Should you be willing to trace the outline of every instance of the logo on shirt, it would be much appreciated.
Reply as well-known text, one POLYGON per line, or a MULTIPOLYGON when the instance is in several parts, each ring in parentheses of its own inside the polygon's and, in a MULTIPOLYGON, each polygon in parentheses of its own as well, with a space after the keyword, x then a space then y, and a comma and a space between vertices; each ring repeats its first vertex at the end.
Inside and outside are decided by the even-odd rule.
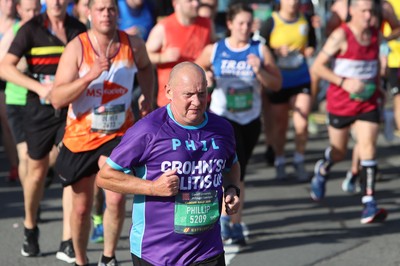
POLYGON ((224 75, 230 75, 246 77, 252 77, 254 74, 251 65, 248 64, 246 60, 234 60, 225 59, 221 60, 221 74, 224 75))
POLYGON ((221 57, 228 58, 230 57, 228 53, 224 51, 223 51, 221 55, 221 57))
POLYGON ((101 104, 104 104, 112 101, 113 100, 118 98, 128 93, 128 89, 120 85, 106 80, 106 81, 103 82, 103 88, 88 88, 86 92, 86 96, 91 97, 102 97, 101 104))
POLYGON ((190 193, 182 193, 182 200, 187 201, 191 200, 190 199, 190 193))
POLYGON ((120 97, 124 95, 128 92, 128 89, 124 87, 119 84, 114 83, 106 80, 105 82, 104 80, 104 86, 102 98, 102 104, 109 102, 120 97))

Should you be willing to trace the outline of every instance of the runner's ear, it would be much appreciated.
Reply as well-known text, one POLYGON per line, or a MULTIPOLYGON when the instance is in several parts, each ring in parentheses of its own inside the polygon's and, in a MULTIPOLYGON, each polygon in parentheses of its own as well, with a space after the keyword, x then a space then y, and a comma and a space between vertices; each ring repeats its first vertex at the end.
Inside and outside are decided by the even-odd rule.
POLYGON ((172 93, 172 89, 168 84, 166 85, 165 86, 166 96, 168 100, 169 98, 170 102, 172 100, 172 96, 173 92, 172 93))

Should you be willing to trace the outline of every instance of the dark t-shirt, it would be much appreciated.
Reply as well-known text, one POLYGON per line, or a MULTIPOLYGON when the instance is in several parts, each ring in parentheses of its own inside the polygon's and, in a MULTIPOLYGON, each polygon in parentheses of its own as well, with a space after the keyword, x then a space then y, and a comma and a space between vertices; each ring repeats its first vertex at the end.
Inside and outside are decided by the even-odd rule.
MULTIPOLYGON (((49 28, 50 22, 46 12, 33 18, 22 26, 17 33, 10 47, 8 52, 20 58, 24 56, 26 57, 28 65, 28 74, 36 78, 39 74, 50 75, 55 75, 62 52, 64 51, 65 45, 57 36, 53 35, 49 28)), ((64 22, 67 39, 68 42, 78 35, 86 30, 86 26, 76 19, 67 15, 64 22)), ((31 91, 29 91, 28 97, 31 97, 36 94, 31 91)))

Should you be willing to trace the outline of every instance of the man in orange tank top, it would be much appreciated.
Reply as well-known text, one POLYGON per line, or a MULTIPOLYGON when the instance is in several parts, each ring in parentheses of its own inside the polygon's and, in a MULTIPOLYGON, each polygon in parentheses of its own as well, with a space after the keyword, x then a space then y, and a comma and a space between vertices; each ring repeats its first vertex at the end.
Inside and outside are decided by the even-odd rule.
POLYGON ((185 61, 194 61, 200 54, 204 47, 212 41, 213 37, 213 32, 210 19, 199 17, 198 14, 199 0, 173 0, 174 13, 158 22, 151 31, 146 44, 147 49, 151 62, 156 65, 157 70, 158 86, 157 105, 160 107, 164 106, 169 102, 165 95, 165 91, 164 84, 168 83, 169 73, 175 64, 185 61))
MULTIPOLYGON (((56 168, 60 175, 61 181, 64 186, 72 186, 73 194, 71 221, 72 238, 76 257, 76 265, 87 265, 87 247, 90 229, 90 217, 93 198, 95 175, 125 132, 134 122, 134 118, 131 107, 134 78, 136 74, 143 94, 143 100, 140 105, 142 117, 150 112, 153 92, 154 80, 151 63, 147 54, 145 44, 139 37, 128 35, 124 32, 117 30, 117 7, 114 0, 89 0, 89 17, 92 26, 91 30, 78 36, 66 48, 59 63, 51 96, 51 102, 56 109, 69 105, 63 145, 56 163, 56 168)), ((106 207, 104 214, 104 249, 98 265, 119 265, 115 257, 115 252, 125 216, 125 199, 123 195, 105 189, 106 207)))

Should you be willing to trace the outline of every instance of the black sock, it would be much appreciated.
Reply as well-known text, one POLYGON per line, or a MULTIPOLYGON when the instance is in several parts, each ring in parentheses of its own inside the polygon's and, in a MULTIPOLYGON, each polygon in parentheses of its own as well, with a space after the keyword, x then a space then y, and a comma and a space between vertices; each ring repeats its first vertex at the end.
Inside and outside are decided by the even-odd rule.
POLYGON ((24 231, 25 235, 36 233, 38 231, 38 227, 36 225, 34 228, 30 229, 24 227, 24 231))

